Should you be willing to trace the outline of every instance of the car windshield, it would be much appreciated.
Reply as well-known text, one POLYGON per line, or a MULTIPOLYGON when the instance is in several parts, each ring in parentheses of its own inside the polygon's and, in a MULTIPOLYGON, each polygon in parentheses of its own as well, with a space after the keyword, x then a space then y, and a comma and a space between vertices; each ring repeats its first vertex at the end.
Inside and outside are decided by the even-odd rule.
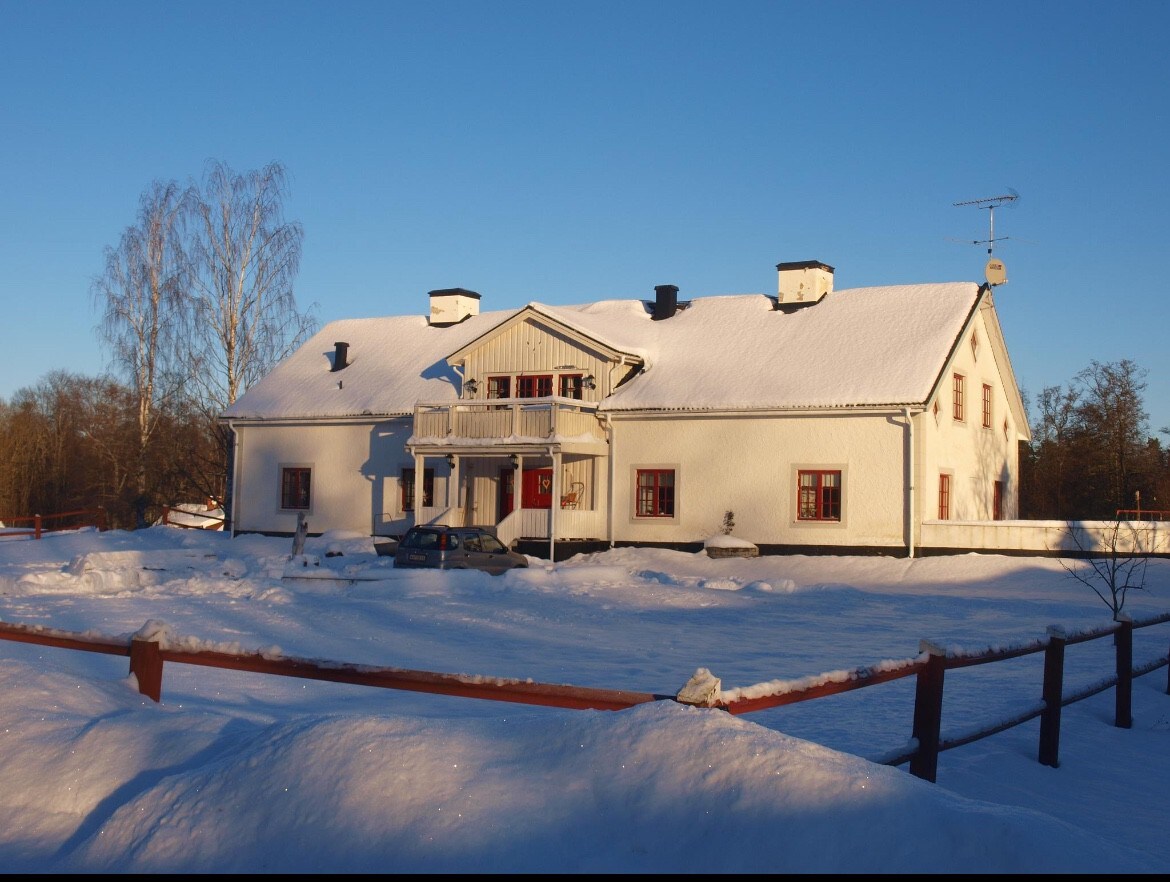
POLYGON ((481 539, 482 543, 482 547, 485 552, 496 553, 502 553, 507 550, 500 541, 495 537, 488 534, 482 534, 481 539))

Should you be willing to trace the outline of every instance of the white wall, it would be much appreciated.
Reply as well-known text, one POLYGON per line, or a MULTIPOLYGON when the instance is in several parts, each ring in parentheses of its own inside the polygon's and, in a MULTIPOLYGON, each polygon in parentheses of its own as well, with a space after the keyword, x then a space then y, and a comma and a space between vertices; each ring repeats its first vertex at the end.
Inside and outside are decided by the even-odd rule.
POLYGON ((726 510, 734 512, 734 536, 759 544, 776 544, 905 546, 904 505, 906 430, 903 415, 844 415, 837 417, 782 416, 741 418, 687 417, 636 420, 614 418, 614 540, 621 542, 697 542, 718 533, 726 510), (844 481, 841 523, 800 522, 796 519, 797 469, 841 469, 844 481), (673 468, 676 473, 676 515, 673 519, 637 518, 633 515, 635 471, 639 468, 673 468))
MULTIPOLYGON (((233 491, 233 528, 237 531, 249 531, 290 533, 296 529, 297 512, 280 510, 281 468, 288 466, 311 467, 311 508, 305 513, 310 533, 338 529, 378 535, 404 532, 408 519, 401 512, 399 486, 400 469, 415 465, 403 447, 411 432, 411 417, 394 420, 362 423, 335 423, 312 426, 295 425, 236 425, 239 437, 237 477, 233 491)), ((447 467, 442 459, 431 459, 426 465, 435 469, 435 499, 445 499, 447 467)))
POLYGON ((993 485, 996 480, 1004 481, 1003 516, 1007 520, 1017 516, 1019 487, 1018 452, 1021 433, 1008 404, 1007 392, 993 353, 990 336, 980 313, 956 350, 952 364, 944 373, 935 398, 926 412, 916 418, 916 506, 922 519, 938 518, 939 514, 939 477, 943 472, 951 476, 950 520, 991 520, 993 516, 993 485), (965 377, 964 419, 960 421, 953 418, 953 377, 956 372, 965 377), (982 390, 985 383, 992 389, 991 426, 983 426, 982 390), (971 345, 972 331, 980 344, 974 351, 971 345))

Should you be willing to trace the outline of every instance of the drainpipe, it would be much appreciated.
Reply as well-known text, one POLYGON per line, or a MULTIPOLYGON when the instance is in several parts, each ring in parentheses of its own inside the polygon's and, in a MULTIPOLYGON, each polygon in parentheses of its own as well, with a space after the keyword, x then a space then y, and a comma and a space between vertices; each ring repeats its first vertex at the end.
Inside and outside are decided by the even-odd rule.
POLYGON ((233 422, 229 420, 228 425, 232 433, 232 443, 233 447, 232 460, 232 472, 230 476, 231 486, 228 500, 225 500, 226 507, 225 512, 230 519, 230 538, 235 539, 237 522, 236 511, 236 500, 239 494, 239 480, 241 445, 240 436, 233 422))
POLYGON ((606 502, 607 512, 607 538, 610 549, 614 548, 614 473, 615 469, 614 458, 614 446, 613 442, 614 436, 610 415, 604 413, 602 417, 607 439, 608 454, 607 459, 607 498, 606 502))
POLYGON ((914 543, 915 539, 915 487, 914 478, 915 472, 913 418, 909 407, 903 410, 907 421, 908 439, 908 455, 907 498, 906 509, 908 513, 908 558, 913 560, 915 551, 914 543))

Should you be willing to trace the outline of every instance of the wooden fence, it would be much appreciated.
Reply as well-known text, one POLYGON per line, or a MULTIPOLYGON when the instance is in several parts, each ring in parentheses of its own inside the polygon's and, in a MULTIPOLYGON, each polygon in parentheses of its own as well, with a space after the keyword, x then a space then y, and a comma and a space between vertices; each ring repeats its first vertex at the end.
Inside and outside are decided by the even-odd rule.
POLYGON ((48 515, 23 516, 0 518, 0 522, 6 526, 0 532, 0 539, 29 536, 35 539, 41 539, 44 533, 77 529, 81 527, 92 526, 102 532, 108 528, 107 512, 104 508, 87 510, 79 510, 48 515), (28 528, 20 529, 22 524, 27 524, 28 528))
MULTIPOLYGON (((1025 646, 978 653, 951 653, 924 640, 919 657, 899 665, 853 669, 847 676, 765 696, 723 702, 717 697, 702 705, 740 714, 830 696, 911 676, 917 677, 911 739, 907 750, 881 761, 894 767, 909 763, 909 773, 932 782, 936 780, 938 753, 985 738, 1040 716, 1038 761, 1055 769, 1058 765, 1061 708, 1111 688, 1116 688, 1115 726, 1131 728, 1132 679, 1170 664, 1170 654, 1133 667, 1133 630, 1170 622, 1170 612, 1138 623, 1126 617, 1106 627, 1070 636, 1052 627, 1046 637, 1025 646), (945 671, 1007 660, 1039 652, 1046 653, 1040 702, 1026 712, 958 738, 942 739, 941 725, 945 671), (1062 688, 1066 647, 1112 636, 1115 648, 1115 673, 1090 687, 1066 696, 1062 688)), ((657 700, 682 700, 675 695, 538 683, 515 679, 441 673, 287 657, 269 658, 259 653, 234 654, 208 650, 178 650, 139 636, 123 640, 0 622, 0 639, 128 657, 141 694, 160 702, 164 661, 175 663, 427 693, 575 709, 620 710, 657 700)), ((1170 676, 1165 691, 1170 695, 1170 676)))

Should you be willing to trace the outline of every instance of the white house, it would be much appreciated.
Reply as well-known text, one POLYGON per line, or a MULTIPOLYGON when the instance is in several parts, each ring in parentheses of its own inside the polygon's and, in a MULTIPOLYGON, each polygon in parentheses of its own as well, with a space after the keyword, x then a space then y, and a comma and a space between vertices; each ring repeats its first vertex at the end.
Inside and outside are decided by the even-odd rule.
POLYGON ((1030 432, 988 284, 946 283, 833 290, 833 268, 817 261, 778 264, 778 293, 679 298, 676 286, 657 286, 653 299, 606 300, 577 306, 527 305, 518 309, 482 312, 480 294, 459 288, 430 291, 429 314, 331 322, 222 414, 235 437, 230 496, 232 530, 292 535, 302 514, 313 533, 342 529, 398 537, 414 522, 484 523, 530 554, 559 559, 581 550, 636 543, 696 549, 734 512, 734 535, 768 551, 915 554, 925 521, 990 521, 1017 517, 1019 444, 1030 432))

